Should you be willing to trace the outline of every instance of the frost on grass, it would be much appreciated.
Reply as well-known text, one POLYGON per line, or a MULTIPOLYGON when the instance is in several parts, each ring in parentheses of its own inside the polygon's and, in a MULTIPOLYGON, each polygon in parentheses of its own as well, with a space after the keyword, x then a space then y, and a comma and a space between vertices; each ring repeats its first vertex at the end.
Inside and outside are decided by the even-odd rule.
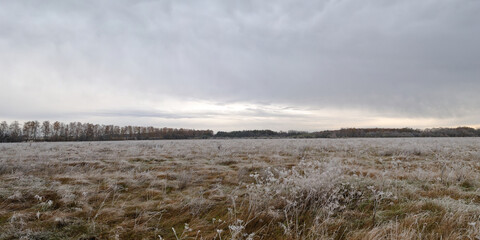
POLYGON ((262 174, 256 173, 250 175, 256 182, 246 186, 249 197, 250 208, 255 211, 270 209, 275 205, 283 207, 279 210, 291 211, 294 209, 302 212, 313 209, 322 210, 326 210, 326 214, 330 214, 337 209, 342 207, 341 202, 348 201, 347 198, 351 195, 361 194, 361 192, 347 191, 349 184, 346 179, 344 173, 344 167, 340 162, 334 161, 323 162, 318 160, 310 161, 301 160, 298 165, 290 169, 280 168, 282 169, 268 167, 262 174))
POLYGON ((478 239, 480 235, 480 194, 478 190, 480 177, 480 140, 475 138, 401 139, 266 139, 152 141, 50 143, 9 143, 0 145, 0 239, 251 239, 478 239))

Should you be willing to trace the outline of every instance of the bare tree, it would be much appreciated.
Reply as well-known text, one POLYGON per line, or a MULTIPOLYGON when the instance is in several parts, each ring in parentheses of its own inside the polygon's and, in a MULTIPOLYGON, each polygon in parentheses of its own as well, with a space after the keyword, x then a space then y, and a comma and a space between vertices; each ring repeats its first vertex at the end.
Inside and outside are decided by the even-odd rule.
POLYGON ((15 121, 11 123, 9 127, 10 134, 12 141, 20 141, 21 139, 22 132, 19 124, 18 121, 15 121))
POLYGON ((40 125, 41 124, 37 121, 31 121, 31 129, 33 137, 33 140, 36 140, 37 139, 37 135, 40 125))
POLYGON ((31 126, 32 128, 32 122, 30 121, 28 121, 23 124, 23 134, 25 137, 27 141, 31 139, 32 139, 32 131, 31 126))
POLYGON ((54 136, 56 140, 57 137, 58 138, 60 130, 60 122, 57 121, 53 123, 54 136))
POLYGON ((42 124, 42 130, 41 128, 43 135, 43 139, 47 141, 50 136, 51 129, 50 122, 48 121, 44 121, 42 124))
POLYGON ((0 140, 1 142, 6 141, 8 136, 9 136, 9 130, 8 125, 6 121, 2 121, 4 122, 0 123, 0 140))

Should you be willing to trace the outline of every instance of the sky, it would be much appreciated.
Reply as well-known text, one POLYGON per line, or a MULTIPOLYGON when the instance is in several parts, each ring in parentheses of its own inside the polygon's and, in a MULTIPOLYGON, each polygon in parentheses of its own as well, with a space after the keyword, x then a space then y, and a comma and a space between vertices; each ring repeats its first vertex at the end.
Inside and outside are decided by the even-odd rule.
POLYGON ((312 131, 350 127, 403 127, 422 128, 463 126, 480 127, 480 0, 305 0, 301 1, 291 0, 202 0, 74 0, 6 0, 0 2, 0 120, 12 121, 43 120, 70 122, 75 121, 109 124, 224 130, 259 129, 312 131))

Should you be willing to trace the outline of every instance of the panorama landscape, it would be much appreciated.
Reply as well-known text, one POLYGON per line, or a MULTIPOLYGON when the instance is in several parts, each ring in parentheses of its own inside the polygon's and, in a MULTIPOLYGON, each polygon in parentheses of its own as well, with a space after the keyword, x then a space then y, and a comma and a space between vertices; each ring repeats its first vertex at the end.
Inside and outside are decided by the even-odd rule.
POLYGON ((421 1, 411 0, 274 0, 201 0, 56 0, 32 1, 0 0, 0 240, 100 239, 203 240, 476 240, 480 239, 480 61, 480 2, 473 0, 456 1, 450 0, 421 1))

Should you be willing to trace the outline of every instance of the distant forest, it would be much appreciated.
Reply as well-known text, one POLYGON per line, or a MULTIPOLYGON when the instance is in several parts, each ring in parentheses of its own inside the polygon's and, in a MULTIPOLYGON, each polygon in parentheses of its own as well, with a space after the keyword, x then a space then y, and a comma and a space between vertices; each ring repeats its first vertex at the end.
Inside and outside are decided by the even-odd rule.
POLYGON ((480 129, 476 129, 468 127, 458 127, 456 128, 435 128, 422 130, 409 128, 346 128, 338 130, 329 130, 313 132, 298 131, 278 132, 267 130, 252 130, 225 132, 218 132, 214 137, 221 138, 298 138, 369 138, 392 137, 480 137, 480 129))
POLYGON ((52 123, 45 121, 41 123, 37 121, 29 121, 21 125, 16 121, 9 124, 4 121, 0 123, 0 142, 44 141, 99 141, 122 140, 144 140, 167 139, 182 139, 209 138, 213 137, 213 130, 200 130, 186 129, 145 127, 137 126, 126 126, 122 127, 113 125, 103 125, 88 123, 72 122, 67 124, 56 121, 52 123))
POLYGON ((199 130, 179 128, 158 128, 154 127, 130 126, 101 125, 97 124, 75 122, 67 123, 45 121, 41 123, 37 121, 30 121, 26 122, 21 125, 17 120, 9 124, 4 121, 0 123, 0 142, 46 141, 100 141, 123 140, 145 140, 168 139, 189 139, 228 138, 356 138, 401 137, 480 137, 480 129, 476 129, 468 127, 448 128, 435 128, 422 130, 409 128, 348 128, 337 130, 330 130, 314 132, 298 131, 279 132, 270 130, 255 130, 233 131, 230 132, 220 131, 214 134, 212 130, 199 130))

